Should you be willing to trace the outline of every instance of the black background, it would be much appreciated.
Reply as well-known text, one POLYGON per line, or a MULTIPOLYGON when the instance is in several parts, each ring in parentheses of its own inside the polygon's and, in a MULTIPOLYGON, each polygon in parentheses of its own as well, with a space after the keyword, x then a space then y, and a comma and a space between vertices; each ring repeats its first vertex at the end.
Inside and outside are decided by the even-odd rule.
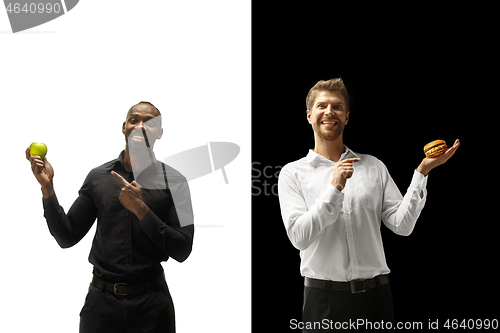
POLYGON ((344 133, 344 143, 355 152, 373 155, 384 162, 403 195, 410 183, 413 172, 424 156, 422 147, 432 140, 443 139, 451 146, 456 138, 460 139, 461 146, 451 160, 431 172, 427 183, 428 199, 412 234, 407 237, 397 236, 382 225, 384 247, 391 275, 396 321, 421 321, 426 328, 429 321, 438 319, 441 328, 446 319, 498 319, 497 256, 498 252, 493 199, 496 195, 494 170, 488 167, 492 154, 478 146, 490 133, 487 119, 493 123, 494 105, 485 97, 494 92, 492 67, 488 60, 489 31, 475 12, 440 10, 433 8, 374 8, 345 12, 335 7, 311 2, 307 6, 271 5, 254 1, 252 24, 252 305, 253 331, 288 332, 291 319, 301 320, 303 281, 299 269, 299 252, 289 241, 281 218, 277 193, 277 176, 282 166, 305 156, 314 145, 313 131, 306 118, 305 98, 309 89, 318 81, 342 76, 351 97, 351 115, 344 133))

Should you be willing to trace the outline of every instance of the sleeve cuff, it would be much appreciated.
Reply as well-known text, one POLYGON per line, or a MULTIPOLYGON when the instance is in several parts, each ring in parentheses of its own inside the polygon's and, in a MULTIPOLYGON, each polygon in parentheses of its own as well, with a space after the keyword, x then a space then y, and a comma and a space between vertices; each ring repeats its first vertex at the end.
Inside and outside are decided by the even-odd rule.
POLYGON ((330 184, 325 190, 323 193, 324 202, 325 201, 331 202, 334 201, 342 201, 343 199, 344 193, 340 191, 334 186, 330 184))
POLYGON ((44 216, 49 219, 57 217, 58 211, 60 206, 57 198, 55 192, 54 194, 47 198, 42 198, 42 202, 44 210, 44 216))
POLYGON ((410 187, 413 188, 417 187, 418 188, 425 188, 427 183, 428 177, 429 176, 425 176, 416 170, 414 170, 414 172, 412 180, 410 184, 410 187))
POLYGON ((54 202, 54 199, 57 203, 57 198, 55 193, 53 194, 49 197, 47 198, 43 198, 42 196, 42 201, 45 205, 45 203, 54 202))
POLYGON ((143 218, 139 223, 143 231, 147 234, 150 239, 154 239, 157 235, 159 228, 162 226, 163 222, 149 209, 145 216, 143 218))

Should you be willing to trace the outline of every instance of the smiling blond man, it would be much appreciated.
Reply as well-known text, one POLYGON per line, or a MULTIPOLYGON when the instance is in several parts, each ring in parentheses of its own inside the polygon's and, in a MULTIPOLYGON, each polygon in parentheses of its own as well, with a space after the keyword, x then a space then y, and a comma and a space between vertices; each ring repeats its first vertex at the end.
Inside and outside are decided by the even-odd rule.
MULTIPOLYGON (((343 144, 343 133, 349 121, 350 109, 350 99, 342 79, 338 78, 319 82, 309 91, 306 100, 307 118, 314 132, 315 146, 305 157, 284 166, 279 176, 278 190, 282 216, 288 237, 292 243, 300 252, 301 261, 300 270, 305 279, 302 327, 304 332, 326 332, 337 327, 345 327, 350 321, 358 319, 387 324, 383 328, 393 328, 394 319, 392 295, 389 280, 390 270, 386 262, 380 230, 381 222, 396 234, 409 236, 427 199, 426 185, 429 171, 447 161, 455 152, 459 145, 459 140, 443 155, 437 158, 424 158, 413 174, 406 194, 402 196, 384 164, 374 156, 356 153, 343 144)), ((408 169, 408 179, 412 173, 408 169)))

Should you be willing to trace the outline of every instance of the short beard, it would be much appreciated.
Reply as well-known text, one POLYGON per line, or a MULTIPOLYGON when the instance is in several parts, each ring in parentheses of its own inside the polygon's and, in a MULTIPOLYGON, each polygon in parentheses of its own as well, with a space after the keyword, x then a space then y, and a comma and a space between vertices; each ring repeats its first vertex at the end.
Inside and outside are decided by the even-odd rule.
POLYGON ((333 141, 339 138, 342 134, 344 130, 345 125, 341 122, 339 122, 338 126, 338 130, 334 132, 333 131, 331 135, 325 135, 325 133, 324 132, 320 130, 321 124, 321 122, 319 122, 319 127, 318 124, 313 125, 313 129, 316 135, 321 138, 328 141, 333 141))

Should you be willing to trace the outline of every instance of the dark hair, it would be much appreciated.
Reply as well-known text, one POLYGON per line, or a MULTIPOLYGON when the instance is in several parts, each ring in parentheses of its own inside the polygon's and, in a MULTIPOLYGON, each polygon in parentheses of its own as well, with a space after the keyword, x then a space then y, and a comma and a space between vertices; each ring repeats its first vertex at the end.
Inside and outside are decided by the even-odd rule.
MULTIPOLYGON (((161 113, 157 107, 150 102, 146 101, 142 101, 132 106, 128 111, 126 120, 127 122, 128 116, 128 115, 133 107, 134 107, 140 104, 148 104, 152 106, 158 111, 159 115, 161 116, 161 113)), ((161 128, 162 126, 162 120, 160 116, 160 126, 161 128)))
POLYGON ((157 110, 160 115, 161 115, 161 113, 159 109, 154 105, 150 102, 146 101, 140 101, 140 102, 132 106, 129 110, 130 112, 130 109, 137 105, 142 104, 148 104, 152 106, 157 110))

